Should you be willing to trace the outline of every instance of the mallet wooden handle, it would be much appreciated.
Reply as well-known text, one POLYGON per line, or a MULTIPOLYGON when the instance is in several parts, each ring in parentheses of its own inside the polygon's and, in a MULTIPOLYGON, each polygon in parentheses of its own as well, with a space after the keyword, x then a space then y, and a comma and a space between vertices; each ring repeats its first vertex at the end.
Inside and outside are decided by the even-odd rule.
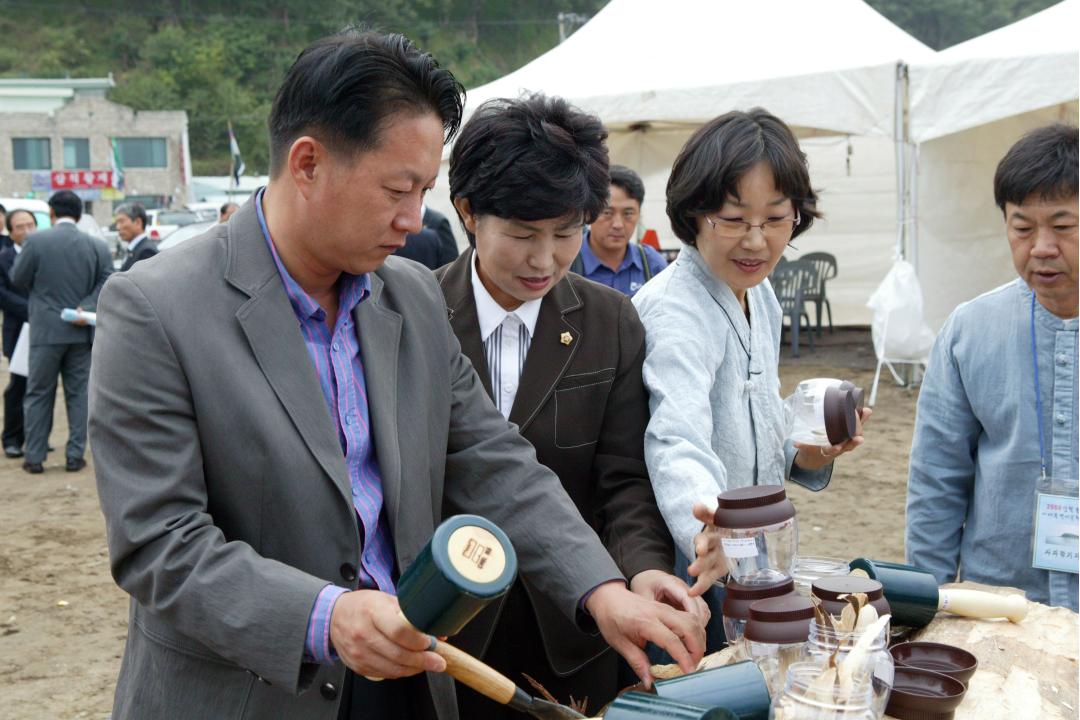
POLYGON ((1004 617, 1016 624, 1025 618, 1027 610, 1027 602, 1024 597, 1017 595, 1002 595, 981 591, 951 588, 941 588, 939 592, 938 610, 966 617, 977 618, 995 618, 1004 617))
POLYGON ((446 672, 454 678, 487 697, 503 705, 509 705, 514 698, 517 687, 512 681, 483 662, 447 643, 436 640, 432 651, 444 658, 447 665, 446 672))

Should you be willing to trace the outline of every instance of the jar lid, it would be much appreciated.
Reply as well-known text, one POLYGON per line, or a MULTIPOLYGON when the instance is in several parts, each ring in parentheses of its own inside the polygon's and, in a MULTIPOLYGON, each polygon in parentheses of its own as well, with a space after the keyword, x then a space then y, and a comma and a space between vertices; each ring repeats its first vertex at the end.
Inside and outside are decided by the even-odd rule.
POLYGON ((718 506, 714 516, 714 524, 719 527, 741 529, 767 526, 783 522, 795 517, 795 508, 788 498, 782 485, 756 485, 729 490, 717 496, 718 506))
POLYGON ((883 598, 883 585, 878 581, 873 579, 850 575, 838 575, 836 576, 827 576, 819 578, 812 583, 812 594, 822 600, 831 601, 842 601, 841 596, 856 593, 865 593, 869 602, 883 598))
POLYGON ((846 442, 853 437, 857 429, 856 418, 856 401, 852 389, 846 389, 842 386, 834 386, 826 388, 823 399, 823 408, 826 433, 829 442, 834 445, 846 442))
POLYGON ((725 618, 740 620, 746 620, 749 616, 750 605, 758 600, 792 594, 795 592, 793 579, 788 578, 779 582, 765 585, 746 585, 733 581, 729 581, 725 584, 722 608, 722 613, 725 618))
POLYGON ((810 623, 814 616, 813 605, 809 599, 797 594, 758 600, 749 605, 749 618, 743 636, 750 641, 777 644, 790 644, 807 642, 810 623))

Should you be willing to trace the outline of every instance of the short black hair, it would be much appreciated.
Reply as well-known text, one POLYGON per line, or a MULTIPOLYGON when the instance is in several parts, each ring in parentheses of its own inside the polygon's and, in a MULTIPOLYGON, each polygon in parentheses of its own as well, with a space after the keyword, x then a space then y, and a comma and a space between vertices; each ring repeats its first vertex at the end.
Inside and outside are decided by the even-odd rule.
POLYGON ((141 222, 143 231, 147 228, 149 221, 147 213, 143 205, 139 203, 131 203, 122 205, 116 209, 115 214, 123 214, 133 221, 137 220, 141 222))
POLYGON ((1044 200, 1060 200, 1076 196, 1078 192, 1078 143, 1080 132, 1076 126, 1060 123, 1056 123, 1030 131, 1012 146, 998 164, 994 178, 994 194, 996 203, 1004 213, 1006 203, 1021 204, 1033 195, 1044 200))
MULTIPOLYGON (((607 132, 599 119, 576 108, 563 99, 538 93, 523 98, 490 100, 479 107, 465 124, 450 156, 449 181, 451 199, 466 198, 474 214, 530 221, 561 217, 574 212, 581 212, 585 223, 593 222, 606 205, 610 189, 608 151, 606 145, 607 132)), ((470 244, 475 245, 475 237, 466 230, 470 244)))
POLYGON ((778 190, 793 202, 801 218, 791 237, 798 236, 812 225, 814 219, 821 216, 816 208, 817 194, 811 187, 806 157, 789 127, 781 120, 762 108, 755 108, 747 112, 732 111, 718 117, 698 129, 681 150, 674 163, 667 186, 667 212, 674 232, 686 245, 695 246, 698 232, 698 217, 721 208, 729 197, 736 197, 739 180, 758 163, 764 161, 770 166, 778 190))
POLYGON ((637 201, 639 206, 643 203, 645 195, 645 187, 641 178, 636 172, 629 168, 621 165, 612 165, 610 168, 610 184, 620 188, 632 199, 637 201))
POLYGON ((57 218, 71 218, 77 222, 81 217, 83 208, 82 200, 73 192, 69 190, 62 190, 53 194, 48 200, 48 204, 55 214, 57 218))
POLYGON ((5 222, 8 232, 13 232, 13 217, 19 213, 26 213, 34 222, 35 227, 37 227, 37 219, 33 212, 25 209, 17 208, 9 212, 0 208, 0 213, 6 214, 6 220, 5 222))
POLYGON ((4 205, 0 203, 0 215, 6 215, 6 209, 4 205))
POLYGON ((275 178, 282 168, 291 144, 303 134, 312 134, 334 152, 353 154, 371 149, 378 144, 386 119, 396 112, 435 113, 441 118, 448 142, 461 122, 464 88, 448 70, 441 68, 432 55, 420 51, 405 36, 347 28, 337 34, 321 39, 302 51, 289 70, 275 98, 268 123, 270 139, 270 175, 275 178))
POLYGON ((225 214, 227 210, 231 207, 238 207, 237 203, 229 201, 223 204, 220 208, 219 213, 219 217, 225 214))

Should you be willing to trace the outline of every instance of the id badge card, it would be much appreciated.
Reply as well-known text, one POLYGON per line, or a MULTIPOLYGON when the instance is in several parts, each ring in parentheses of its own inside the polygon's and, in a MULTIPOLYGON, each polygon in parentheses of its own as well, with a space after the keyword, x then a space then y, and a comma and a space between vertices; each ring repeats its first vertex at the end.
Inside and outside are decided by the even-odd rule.
POLYGON ((1080 502, 1077 491, 1078 485, 1077 480, 1058 480, 1040 478, 1037 484, 1035 508, 1032 564, 1034 568, 1077 574, 1080 570, 1080 502))

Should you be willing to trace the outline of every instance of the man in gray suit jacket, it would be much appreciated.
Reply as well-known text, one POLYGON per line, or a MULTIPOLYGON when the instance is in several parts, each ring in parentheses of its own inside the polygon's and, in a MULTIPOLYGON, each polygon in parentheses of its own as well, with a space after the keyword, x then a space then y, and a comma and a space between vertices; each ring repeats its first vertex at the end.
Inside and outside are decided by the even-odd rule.
POLYGON ((132 597, 129 629, 112 718, 456 719, 454 688, 441 657, 427 650, 431 640, 404 621, 395 594, 397 577, 418 555, 447 511, 480 513, 502 526, 516 546, 520 573, 569 619, 598 631, 648 679, 648 663, 640 648, 650 640, 667 647, 688 670, 702 654, 704 631, 690 614, 632 594, 604 547, 529 445, 493 406, 448 323, 446 306, 433 275, 416 263, 388 256, 419 228, 422 197, 437 175, 444 138, 458 128, 462 110, 461 85, 402 36, 349 31, 320 41, 300 54, 277 94, 270 119, 271 181, 223 225, 168 255, 114 275, 102 292, 93 370, 90 431, 114 578, 132 597))
POLYGON ((48 436, 51 430, 58 375, 62 375, 69 429, 66 451, 66 470, 73 472, 83 469, 87 432, 87 384, 90 372, 92 331, 84 322, 70 323, 60 317, 64 307, 95 311, 99 292, 113 268, 109 251, 105 243, 78 230, 76 224, 82 213, 82 200, 70 191, 59 191, 48 200, 54 227, 29 235, 12 269, 12 285, 29 290, 29 315, 30 329, 29 372, 24 403, 24 414, 26 445, 24 469, 33 474, 41 473, 48 448, 48 436))

